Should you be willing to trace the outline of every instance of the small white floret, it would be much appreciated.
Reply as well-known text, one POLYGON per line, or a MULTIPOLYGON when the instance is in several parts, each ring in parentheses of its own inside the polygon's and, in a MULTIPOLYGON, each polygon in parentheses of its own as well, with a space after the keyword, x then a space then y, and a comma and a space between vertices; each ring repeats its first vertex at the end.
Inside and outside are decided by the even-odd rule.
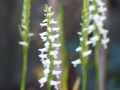
POLYGON ((43 49, 39 49, 37 50, 41 51, 42 55, 44 52, 47 52, 47 48, 41 48, 43 49))
POLYGON ((51 27, 48 27, 48 31, 51 32, 52 28, 51 30, 51 27))
POLYGON ((40 35, 38 36, 41 36, 42 37, 47 35, 47 32, 43 32, 38 34, 40 35))
POLYGON ((59 81, 55 81, 51 80, 50 83, 51 86, 55 86, 55 89, 58 90, 58 86, 57 88, 58 84, 62 83, 59 81))
POLYGON ((52 46, 53 47, 57 48, 58 50, 61 45, 62 44, 59 44, 53 43, 52 46))
POLYGON ((46 19, 41 22, 45 22, 44 23, 48 21, 48 19, 46 19))
POLYGON ((49 36, 49 39, 52 41, 50 42, 55 42, 55 40, 54 36, 49 36))
POLYGON ((27 47, 28 45, 28 43, 24 41, 19 41, 19 44, 27 47))
POLYGON ((59 71, 53 70, 52 74, 55 75, 56 75, 57 78, 59 78, 59 73, 60 75, 62 71, 59 71))
POLYGON ((111 40, 108 38, 104 38, 106 39, 102 39, 102 43, 105 49, 107 48, 107 43, 111 40))
POLYGON ((57 32, 61 29, 59 28, 52 28, 54 32, 55 31, 57 32))
POLYGON ((89 56, 92 52, 92 50, 88 50, 88 51, 83 52, 83 57, 89 56))
POLYGON ((79 46, 77 49, 76 47, 76 52, 78 52, 82 50, 81 46, 80 48, 79 46))
POLYGON ((50 51, 50 55, 52 55, 56 60, 58 52, 57 50, 56 50, 54 51, 50 51))
POLYGON ((80 59, 76 59, 78 60, 72 61, 71 62, 75 68, 77 65, 82 63, 80 59))
POLYGON ((54 65, 57 65, 58 68, 60 63, 61 65, 62 61, 60 61, 54 60, 54 65))
POLYGON ((41 27, 46 26, 47 26, 47 23, 40 23, 41 27))
POLYGON ((41 54, 38 56, 42 59, 46 59, 47 58, 47 54, 41 54))
POLYGON ((44 44, 45 48, 49 48, 49 44, 50 46, 49 42, 47 42, 44 44))
POLYGON ((50 71, 47 67, 43 72, 46 78, 47 78, 50 71))
POLYGON ((45 82, 47 82, 47 78, 45 77, 44 77, 40 79, 39 80, 38 82, 42 85, 39 87, 43 87, 45 82))
POLYGON ((28 36, 30 37, 34 36, 34 33, 29 33, 28 36))
POLYGON ((58 34, 52 35, 55 37, 53 38, 59 39, 57 38, 61 35, 58 34))
POLYGON ((89 9, 91 11, 95 10, 95 8, 92 4, 91 6, 90 4, 89 9))

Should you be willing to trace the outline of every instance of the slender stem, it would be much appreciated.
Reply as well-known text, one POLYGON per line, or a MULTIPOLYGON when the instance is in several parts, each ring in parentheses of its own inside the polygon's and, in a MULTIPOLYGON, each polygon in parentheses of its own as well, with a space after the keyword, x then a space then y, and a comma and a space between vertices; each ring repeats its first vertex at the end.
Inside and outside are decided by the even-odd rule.
POLYGON ((86 66, 84 64, 82 67, 82 90, 86 90, 86 87, 87 83, 86 85, 87 81, 87 77, 86 66))
POLYGON ((99 71, 99 48, 95 48, 95 63, 96 75, 96 90, 100 90, 100 84, 99 71))
POLYGON ((20 90, 25 90, 25 85, 26 77, 27 65, 27 53, 28 55, 27 48, 25 47, 23 47, 23 64, 22 75, 21 88, 20 90))

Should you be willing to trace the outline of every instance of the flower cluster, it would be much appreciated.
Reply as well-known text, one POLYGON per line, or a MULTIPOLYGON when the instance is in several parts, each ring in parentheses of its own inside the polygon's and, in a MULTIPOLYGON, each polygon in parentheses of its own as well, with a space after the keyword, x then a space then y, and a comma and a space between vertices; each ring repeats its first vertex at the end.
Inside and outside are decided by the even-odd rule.
MULTIPOLYGON (((107 39, 108 30, 104 29, 103 27, 103 23, 106 18, 105 13, 105 11, 108 9, 105 7, 105 3, 100 0, 90 0, 91 4, 89 7, 89 22, 92 22, 92 24, 87 27, 84 27, 84 22, 81 24, 83 27, 81 32, 78 32, 78 35, 80 35, 80 39, 79 39, 81 44, 76 50, 76 52, 79 52, 80 51, 83 58, 91 54, 92 52, 91 50, 85 51, 84 50, 85 47, 83 47, 91 44, 94 46, 96 46, 102 44, 106 50, 107 46, 107 43, 110 41, 108 37, 107 39), (87 36, 88 35, 92 33, 93 33, 94 36, 92 37, 88 40, 86 39, 86 35, 84 38, 85 32, 87 36), (86 33, 87 32, 89 33, 86 33)), ((82 63, 80 59, 78 59, 76 60, 71 62, 74 66, 75 67, 78 65, 76 64, 80 64, 82 63)))
POLYGON ((60 81, 54 81, 53 79, 53 75, 56 75, 57 78, 59 78, 59 74, 63 71, 58 71, 53 69, 55 64, 56 65, 59 67, 59 63, 60 64, 63 62, 60 60, 56 60, 57 58, 58 50, 61 45, 62 44, 59 44, 55 43, 55 40, 58 39, 59 35, 60 34, 53 34, 53 32, 57 32, 56 33, 58 32, 60 28, 56 27, 53 27, 53 23, 54 24, 58 23, 52 19, 52 14, 53 16, 54 12, 51 12, 51 8, 53 7, 47 7, 49 6, 45 5, 45 9, 43 10, 47 13, 43 15, 45 15, 45 20, 42 21, 42 23, 40 23, 41 27, 46 26, 47 30, 45 32, 41 33, 39 33, 39 35, 44 43, 44 48, 38 50, 42 53, 39 56, 41 59, 43 65, 45 69, 44 68, 43 74, 44 72, 44 77, 40 79, 39 78, 39 83, 42 85, 39 87, 43 87, 44 83, 48 82, 47 83, 47 87, 49 87, 53 85, 54 86, 56 87, 54 88, 58 90, 58 84, 60 84, 60 81))
POLYGON ((89 16, 90 20, 94 23, 89 26, 90 31, 93 31, 94 35, 92 38, 89 39, 93 42, 93 46, 95 46, 97 42, 101 41, 99 42, 104 46, 105 50, 107 47, 107 43, 110 41, 108 37, 107 39, 108 30, 104 29, 103 27, 103 23, 106 18, 105 13, 107 9, 105 6, 105 3, 100 0, 90 0, 92 4, 91 4, 89 8, 90 12, 90 18, 89 16))

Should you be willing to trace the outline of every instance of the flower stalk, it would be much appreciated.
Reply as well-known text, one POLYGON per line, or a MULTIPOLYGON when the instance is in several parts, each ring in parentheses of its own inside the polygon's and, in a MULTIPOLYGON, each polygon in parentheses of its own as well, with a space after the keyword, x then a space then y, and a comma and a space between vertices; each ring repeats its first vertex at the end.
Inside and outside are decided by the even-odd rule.
POLYGON ((60 34, 53 34, 53 32, 56 33, 58 32, 60 28, 56 27, 53 27, 53 23, 54 24, 58 23, 52 19, 52 17, 54 13, 54 12, 51 11, 51 8, 53 7, 50 7, 46 5, 45 4, 45 9, 43 10, 47 13, 43 15, 45 15, 45 21, 44 19, 42 23, 40 23, 41 27, 46 26, 46 30, 47 29, 45 32, 41 33, 39 33, 39 35, 43 41, 44 42, 45 42, 44 46, 46 47, 43 48, 38 50, 42 53, 38 56, 40 57, 42 62, 45 69, 43 72, 44 73, 44 77, 40 79, 39 78, 39 83, 42 85, 39 87, 43 87, 46 82, 47 84, 47 90, 51 90, 51 86, 52 86, 56 87, 54 88, 58 90, 58 84, 60 84, 60 81, 54 81, 53 78, 54 80, 53 75, 55 75, 58 79, 59 77, 58 75, 63 71, 60 71, 54 70, 54 65, 60 66, 58 65, 62 63, 63 62, 59 60, 55 60, 57 59, 58 50, 61 45, 62 44, 59 44, 55 43, 55 40, 58 39, 59 35, 60 34))
POLYGON ((33 33, 30 33, 30 29, 29 25, 30 21, 30 9, 31 5, 29 4, 31 4, 31 0, 24 0, 23 5, 22 15, 21 24, 19 27, 19 29, 20 35, 22 39, 23 40, 18 43, 23 46, 23 61, 22 76, 20 90, 25 90, 25 85, 26 81, 25 83, 26 79, 27 65, 28 50, 29 49, 30 41, 30 37, 34 35, 33 33))
POLYGON ((89 58, 90 53, 91 55, 91 50, 89 50, 89 44, 92 44, 90 43, 92 42, 88 41, 89 29, 89 0, 83 0, 83 4, 82 19, 83 21, 81 25, 82 25, 82 29, 80 33, 79 31, 78 33, 80 36, 79 41, 80 39, 80 44, 78 48, 77 47, 76 52, 79 52, 80 50, 80 55, 79 59, 76 60, 71 62, 73 64, 75 65, 73 66, 77 66, 77 64, 82 64, 82 90, 86 90, 87 75, 87 70, 86 72, 88 60, 89 58))
POLYGON ((109 42, 109 38, 107 38, 107 36, 108 30, 104 29, 103 27, 103 23, 106 18, 105 13, 105 11, 108 9, 105 7, 105 3, 100 0, 92 0, 91 3, 89 10, 90 8, 90 16, 93 16, 89 19, 92 21, 92 25, 90 25, 94 27, 93 31, 93 35, 95 35, 90 39, 93 41, 93 45, 95 48, 95 62, 96 76, 96 90, 100 90, 100 84, 99 69, 99 52, 100 46, 102 43, 105 49, 107 48, 107 43, 109 42), (97 37, 96 39, 92 39, 93 37, 97 37))
POLYGON ((64 34, 64 29, 63 25, 64 21, 63 22, 64 19, 64 15, 63 8, 61 3, 59 3, 58 10, 59 10, 58 17, 58 24, 60 28, 59 32, 60 34, 60 38, 59 38, 61 45, 60 49, 62 53, 61 52, 61 57, 63 65, 63 73, 61 79, 62 89, 64 90, 68 90, 68 76, 69 66, 67 62, 67 51, 65 47, 65 43, 64 34))

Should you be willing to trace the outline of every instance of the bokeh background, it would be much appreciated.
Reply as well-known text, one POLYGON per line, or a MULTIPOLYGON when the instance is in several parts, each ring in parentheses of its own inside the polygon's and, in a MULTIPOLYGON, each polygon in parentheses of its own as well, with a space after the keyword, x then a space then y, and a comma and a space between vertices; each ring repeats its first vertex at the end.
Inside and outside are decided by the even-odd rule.
MULTIPOLYGON (((42 48, 43 44, 38 34, 39 33, 44 31, 44 28, 41 28, 39 24, 44 18, 43 12, 44 6, 44 4, 51 4, 55 5, 53 7, 57 7, 57 3, 59 3, 55 1, 59 1, 62 3, 64 11, 64 29, 66 45, 67 53, 68 57, 67 60, 69 64, 71 60, 76 60, 74 59, 78 58, 78 53, 75 52, 75 48, 78 47, 79 43, 79 39, 77 33, 80 29, 81 28, 79 24, 82 20, 81 21, 82 0, 31 0, 31 18, 30 16, 31 23, 30 21, 31 32, 35 34, 35 36, 31 38, 31 42, 28 59, 27 79, 26 82, 26 90, 45 90, 43 86, 43 88, 39 88, 38 78, 42 77, 42 71, 43 69, 40 61, 38 55, 41 52, 38 52, 38 48, 42 48)), ((22 47, 18 43, 21 39, 19 34, 18 27, 20 23, 22 8, 23 0, 0 0, 0 90, 19 90, 21 80, 22 64, 22 47)), ((100 54, 100 65, 101 69, 100 70, 101 86, 102 90, 120 90, 120 0, 102 0, 105 2, 108 9, 106 13, 107 17, 107 19, 104 23, 104 28, 108 29, 109 31, 110 43, 108 44, 108 48, 109 49, 105 50, 101 47, 100 54)), ((87 86, 87 90, 95 90, 95 74, 94 61, 93 54, 92 54, 89 61, 87 70, 88 74, 87 86)), ((75 68, 74 69, 72 65, 70 65, 68 84, 69 88, 69 90, 72 90, 72 88, 77 76, 81 75, 81 67, 80 65, 75 68)), ((54 8, 55 12, 60 12, 55 8, 54 8)))

